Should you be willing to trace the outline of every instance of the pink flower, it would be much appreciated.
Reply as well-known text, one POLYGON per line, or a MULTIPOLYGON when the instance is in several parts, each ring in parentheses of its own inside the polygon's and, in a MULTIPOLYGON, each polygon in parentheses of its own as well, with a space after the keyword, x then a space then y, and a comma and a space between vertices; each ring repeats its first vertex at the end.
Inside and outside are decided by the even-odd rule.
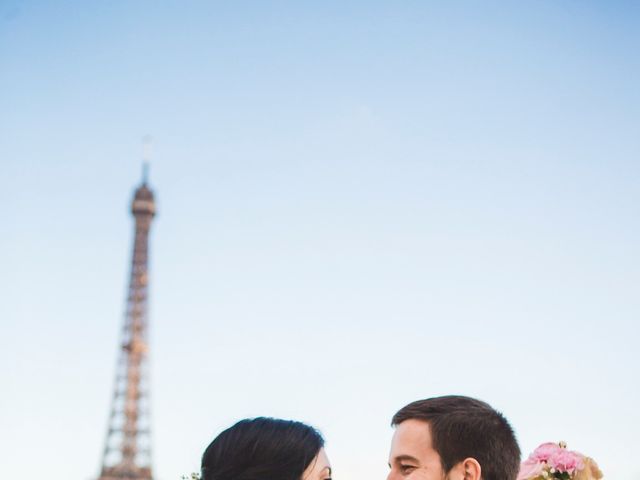
POLYGON ((558 452, 564 450, 556 443, 549 442, 542 444, 532 452, 527 461, 531 460, 535 462, 547 462, 550 457, 558 452))
POLYGON ((526 480, 535 478, 541 475, 544 469, 545 465, 544 463, 529 459, 521 464, 520 469, 517 480, 526 480))
POLYGON ((548 459, 548 464, 557 471, 573 474, 577 470, 581 470, 584 466, 583 456, 579 453, 564 449, 560 449, 553 453, 548 459))

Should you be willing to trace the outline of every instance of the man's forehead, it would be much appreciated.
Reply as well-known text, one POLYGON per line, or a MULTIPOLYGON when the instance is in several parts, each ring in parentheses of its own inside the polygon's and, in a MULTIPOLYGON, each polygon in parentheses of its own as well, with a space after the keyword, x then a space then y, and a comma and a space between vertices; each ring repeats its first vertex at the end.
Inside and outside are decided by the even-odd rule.
POLYGON ((429 468, 440 468, 440 457, 437 451, 433 448, 429 423, 423 420, 411 419, 398 424, 392 441, 389 462, 390 466, 403 464, 406 460, 418 466, 429 468))
POLYGON ((414 419, 409 419, 396 426, 392 442, 391 456, 410 455, 414 456, 419 453, 432 448, 431 438, 429 424, 425 421, 414 419))
POLYGON ((400 435, 409 438, 427 440, 430 442, 431 435, 430 434, 430 427, 427 421, 416 419, 408 419, 396 426, 396 435, 400 435))

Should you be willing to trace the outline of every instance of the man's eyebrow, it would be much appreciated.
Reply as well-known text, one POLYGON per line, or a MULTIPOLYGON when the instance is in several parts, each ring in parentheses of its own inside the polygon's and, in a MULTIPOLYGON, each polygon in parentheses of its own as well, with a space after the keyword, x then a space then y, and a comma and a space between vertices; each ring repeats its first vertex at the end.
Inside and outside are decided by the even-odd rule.
POLYGON ((398 456, 393 458, 394 463, 395 462, 408 461, 412 462, 419 463, 419 460, 416 458, 409 455, 400 455, 398 456))

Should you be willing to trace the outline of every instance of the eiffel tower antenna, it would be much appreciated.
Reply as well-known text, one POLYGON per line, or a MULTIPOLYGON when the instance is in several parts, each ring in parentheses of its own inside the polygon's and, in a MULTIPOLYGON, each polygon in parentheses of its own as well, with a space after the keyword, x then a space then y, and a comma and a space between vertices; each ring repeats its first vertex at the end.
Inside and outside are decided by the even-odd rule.
POLYGON ((128 294, 126 302, 126 308, 110 414, 99 480, 152 480, 150 424, 149 411, 149 381, 147 369, 147 354, 148 350, 147 335, 148 261, 148 243, 150 227, 156 210, 153 192, 147 185, 147 167, 143 167, 143 183, 135 190, 131 207, 131 212, 134 218, 135 228, 128 294))
POLYGON ((147 185, 149 172, 149 167, 151 159, 153 138, 149 135, 145 135, 142 140, 143 142, 143 170, 142 183, 147 185))

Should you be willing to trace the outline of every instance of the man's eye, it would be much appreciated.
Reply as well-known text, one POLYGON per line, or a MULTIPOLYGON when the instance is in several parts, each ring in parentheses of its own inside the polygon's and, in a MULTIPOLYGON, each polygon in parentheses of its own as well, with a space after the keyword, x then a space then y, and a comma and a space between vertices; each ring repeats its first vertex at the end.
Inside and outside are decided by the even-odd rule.
POLYGON ((408 473, 414 469, 417 468, 413 465, 400 465, 400 469, 402 473, 408 473))

